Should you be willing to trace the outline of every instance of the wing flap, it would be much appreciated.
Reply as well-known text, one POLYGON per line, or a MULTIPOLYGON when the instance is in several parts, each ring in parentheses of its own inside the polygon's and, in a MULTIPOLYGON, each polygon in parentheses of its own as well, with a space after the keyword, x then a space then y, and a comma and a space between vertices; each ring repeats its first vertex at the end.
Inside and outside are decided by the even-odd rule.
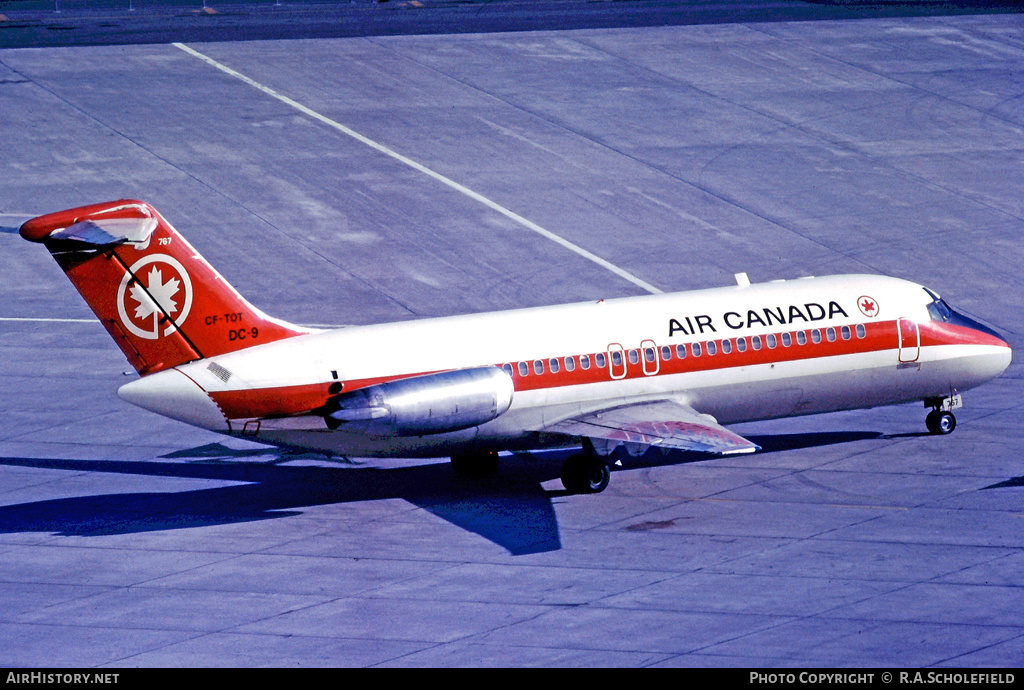
POLYGON ((720 425, 710 416, 701 414, 684 404, 667 400, 626 405, 601 410, 565 419, 545 427, 544 431, 602 440, 606 441, 605 448, 609 452, 618 445, 666 448, 722 454, 747 453, 759 450, 759 446, 720 425))

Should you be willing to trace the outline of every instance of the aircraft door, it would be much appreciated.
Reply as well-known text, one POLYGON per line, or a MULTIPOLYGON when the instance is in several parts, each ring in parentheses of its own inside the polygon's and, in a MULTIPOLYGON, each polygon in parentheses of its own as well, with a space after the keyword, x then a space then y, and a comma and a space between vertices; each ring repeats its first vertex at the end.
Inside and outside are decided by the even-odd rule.
POLYGON ((641 349, 640 354, 643 373, 648 376, 654 375, 658 373, 660 368, 660 360, 657 345, 651 339, 646 339, 641 342, 641 349))
POLYGON ((899 351, 898 358, 900 363, 909 363, 918 361, 920 353, 920 333, 916 322, 906 318, 900 318, 897 322, 897 327, 899 343, 899 351))
POLYGON ((625 378, 627 371, 627 366, 625 354, 623 346, 618 343, 611 343, 607 347, 609 372, 612 379, 620 379, 625 378))

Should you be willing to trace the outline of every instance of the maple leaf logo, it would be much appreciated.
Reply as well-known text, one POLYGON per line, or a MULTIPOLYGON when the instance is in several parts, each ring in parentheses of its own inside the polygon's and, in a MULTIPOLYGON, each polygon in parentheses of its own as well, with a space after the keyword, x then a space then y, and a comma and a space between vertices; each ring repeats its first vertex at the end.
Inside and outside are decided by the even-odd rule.
POLYGON ((868 296, 861 296, 858 301, 858 307, 863 314, 869 317, 873 317, 877 315, 879 309, 877 302, 872 298, 868 296))
POLYGON ((163 313, 170 315, 179 309, 173 297, 179 291, 180 283, 178 279, 172 278, 164 282, 161 270, 155 266, 148 272, 146 289, 137 284, 131 287, 129 291, 131 296, 138 304, 135 309, 134 317, 141 320, 151 317, 153 318, 153 331, 156 332, 159 327, 159 319, 163 313))
POLYGON ((162 327, 167 326, 162 335, 168 335, 180 326, 190 313, 193 297, 193 288, 185 267, 177 260, 167 255, 156 254, 143 257, 134 263, 125 274, 118 289, 117 307, 122 323, 130 333, 141 338, 152 340, 160 337, 162 327), (160 323, 169 316, 174 318, 168 323, 160 323))

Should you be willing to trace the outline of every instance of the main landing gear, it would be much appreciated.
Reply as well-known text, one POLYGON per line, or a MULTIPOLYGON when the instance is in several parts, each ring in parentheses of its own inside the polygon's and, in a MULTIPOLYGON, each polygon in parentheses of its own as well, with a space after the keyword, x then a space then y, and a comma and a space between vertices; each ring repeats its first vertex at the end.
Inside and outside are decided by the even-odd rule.
POLYGON ((567 491, 574 494, 589 493, 598 493, 602 491, 608 486, 610 479, 610 470, 606 461, 602 457, 581 453, 570 456, 564 464, 561 475, 562 482, 567 491))
MULTIPOLYGON (((567 491, 574 494, 599 493, 608 486, 610 479, 610 469, 606 458, 599 455, 595 452, 591 443, 586 439, 583 451, 570 456, 564 463, 561 474, 562 483, 567 491)), ((480 479, 495 475, 498 467, 498 453, 493 451, 477 451, 456 454, 451 457, 451 465, 455 473, 463 478, 480 479)))
POLYGON ((583 452, 572 455, 564 463, 561 475, 562 483, 568 492, 576 494, 601 492, 608 486, 610 479, 610 469, 606 458, 599 456, 594 450, 593 445, 588 439, 584 439, 583 452))

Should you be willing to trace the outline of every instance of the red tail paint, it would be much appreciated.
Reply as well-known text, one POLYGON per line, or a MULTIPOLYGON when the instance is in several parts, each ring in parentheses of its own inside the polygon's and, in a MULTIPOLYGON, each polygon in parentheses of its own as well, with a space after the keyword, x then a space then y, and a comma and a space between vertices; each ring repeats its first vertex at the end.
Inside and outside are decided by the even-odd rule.
POLYGON ((142 376, 193 361, 310 332, 270 317, 248 303, 149 203, 132 200, 120 200, 47 214, 25 222, 19 230, 23 238, 44 244, 135 368, 142 376))

